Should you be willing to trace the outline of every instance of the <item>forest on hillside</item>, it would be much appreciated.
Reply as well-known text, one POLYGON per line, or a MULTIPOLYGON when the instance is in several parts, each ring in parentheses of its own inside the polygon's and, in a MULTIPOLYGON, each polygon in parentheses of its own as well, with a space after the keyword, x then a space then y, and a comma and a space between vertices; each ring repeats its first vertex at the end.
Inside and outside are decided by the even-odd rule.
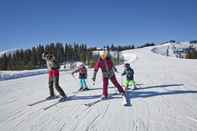
MULTIPOLYGON (((98 57, 92 54, 93 50, 94 51, 98 49, 95 47, 89 47, 85 44, 74 43, 70 44, 66 43, 65 44, 61 43, 52 43, 45 45, 41 45, 35 46, 30 49, 18 49, 12 53, 7 53, 3 54, 0 58, 0 70, 26 70, 42 68, 46 67, 46 63, 41 57, 42 53, 47 51, 55 55, 56 60, 61 64, 70 63, 77 61, 80 61, 90 66, 93 66, 96 61, 98 57)), ((126 46, 114 46, 113 44, 110 46, 105 46, 104 48, 109 51, 119 51, 117 52, 127 49, 132 49, 136 48, 132 45, 126 46)), ((115 64, 121 64, 119 63, 124 61, 120 60, 119 53, 117 57, 118 58, 112 58, 115 64)))

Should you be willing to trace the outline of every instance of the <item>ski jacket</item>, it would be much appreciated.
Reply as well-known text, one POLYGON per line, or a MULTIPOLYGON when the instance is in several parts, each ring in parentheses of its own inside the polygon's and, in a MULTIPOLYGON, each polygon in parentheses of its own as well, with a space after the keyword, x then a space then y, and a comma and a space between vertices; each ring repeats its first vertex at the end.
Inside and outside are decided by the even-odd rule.
POLYGON ((133 80, 134 78, 134 70, 130 67, 126 67, 128 68, 125 68, 122 74, 122 75, 126 75, 127 80, 133 80))
POLYGON ((54 69, 57 69, 55 70, 59 69, 59 65, 55 59, 55 57, 54 56, 50 58, 48 55, 46 55, 42 54, 42 59, 44 59, 46 61, 48 70, 50 71, 54 69))
POLYGON ((86 79, 87 77, 87 70, 85 66, 80 67, 82 66, 79 67, 79 68, 72 72, 72 74, 79 72, 79 79, 86 79))
POLYGON ((114 71, 118 71, 117 70, 114 66, 112 60, 108 57, 104 60, 103 60, 100 58, 98 59, 94 68, 94 74, 93 78, 97 77, 96 76, 97 71, 98 73, 99 68, 101 68, 102 74, 104 78, 111 78, 115 75, 114 72, 114 71))

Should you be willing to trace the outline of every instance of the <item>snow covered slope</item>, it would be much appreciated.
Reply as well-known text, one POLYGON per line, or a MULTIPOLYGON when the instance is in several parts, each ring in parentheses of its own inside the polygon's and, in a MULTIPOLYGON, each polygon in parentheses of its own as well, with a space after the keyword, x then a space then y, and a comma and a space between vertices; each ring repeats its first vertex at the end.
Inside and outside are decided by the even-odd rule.
MULTIPOLYGON (((76 93, 73 99, 59 104, 45 111, 42 109, 49 105, 55 103, 58 99, 45 102, 32 106, 26 106, 29 104, 42 99, 48 96, 48 78, 47 74, 0 82, 0 93, 1 97, 0 102, 0 131, 65 131, 148 131, 197 131, 197 75, 197 60, 192 60, 178 59, 171 57, 167 57, 155 54, 151 51, 153 47, 151 47, 122 52, 128 56, 129 53, 135 54, 138 58, 134 62, 128 60, 135 71, 135 78, 138 84, 139 90, 129 91, 132 104, 131 108, 122 106, 122 98, 118 95, 112 95, 113 99, 105 100, 89 108, 83 105, 99 98, 102 91, 102 83, 101 72, 99 72, 97 78, 95 86, 91 84, 90 80, 92 76, 93 70, 89 69, 88 83, 89 87, 95 89, 86 92, 76 93)), ((79 81, 71 76, 71 72, 67 71, 68 72, 61 72, 60 84, 67 94, 68 95, 73 95, 75 91, 79 89, 79 81)), ((110 93, 116 92, 116 88, 109 88, 110 93)), ((120 74, 116 74, 119 81, 123 79, 120 74)), ((123 70, 122 66, 119 66, 119 72, 123 70)), ((110 82, 110 87, 112 86, 110 82)))
POLYGON ((161 54, 159 55, 174 57, 181 58, 182 55, 182 58, 185 58, 185 54, 186 55, 184 51, 184 50, 188 49, 192 47, 192 48, 197 49, 197 44, 192 44, 188 41, 189 42, 178 42, 174 43, 168 42, 164 44, 156 46, 152 49, 153 52, 157 54, 161 54))
POLYGON ((159 54, 165 56, 167 56, 167 49, 168 51, 168 56, 172 57, 176 57, 176 56, 173 51, 173 45, 175 44, 171 43, 166 43, 166 44, 155 46, 152 50, 154 53, 159 54))

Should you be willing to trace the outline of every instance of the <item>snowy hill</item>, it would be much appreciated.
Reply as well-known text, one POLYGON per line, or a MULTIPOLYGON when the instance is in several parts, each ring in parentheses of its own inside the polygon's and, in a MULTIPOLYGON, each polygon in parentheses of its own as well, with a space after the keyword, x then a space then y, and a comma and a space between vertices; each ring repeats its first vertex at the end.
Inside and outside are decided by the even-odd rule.
POLYGON ((163 43, 162 45, 155 46, 152 50, 154 53, 159 54, 165 56, 175 57, 180 58, 185 58, 186 52, 190 49, 188 48, 193 48, 197 50, 197 44, 192 44, 189 42, 178 42, 174 43, 170 42, 165 42, 167 43, 163 43))
MULTIPOLYGON (((40 100, 48 96, 48 78, 47 74, 6 81, 0 81, 0 95, 2 96, 0 100, 0 131, 41 131, 39 130, 47 131, 123 131, 197 131, 197 125, 197 72, 196 68, 197 64, 197 60, 178 59, 171 57, 165 57, 152 52, 153 47, 146 48, 124 51, 122 54, 126 56, 127 62, 130 62, 135 71, 135 76, 139 89, 134 91, 130 90, 129 93, 132 105, 131 107, 126 107, 122 106, 122 99, 120 95, 113 95, 111 99, 100 102, 89 108, 83 105, 86 103, 97 100, 99 98, 102 91, 102 83, 101 72, 99 71, 95 85, 92 85, 91 80, 93 70, 89 68, 88 83, 89 87, 95 89, 86 92, 74 93, 75 91, 79 89, 79 81, 71 76, 71 71, 61 72, 60 77, 60 84, 67 94, 67 95, 71 96, 75 94, 71 100, 59 104, 45 111, 42 109, 54 103, 58 100, 52 100, 32 106, 27 106, 27 105, 40 100)), ((111 94, 117 91, 114 87, 108 90, 111 94)), ((120 83, 123 79, 118 72, 117 77, 120 83)), ((118 67, 120 73, 123 70, 122 65, 118 67)))

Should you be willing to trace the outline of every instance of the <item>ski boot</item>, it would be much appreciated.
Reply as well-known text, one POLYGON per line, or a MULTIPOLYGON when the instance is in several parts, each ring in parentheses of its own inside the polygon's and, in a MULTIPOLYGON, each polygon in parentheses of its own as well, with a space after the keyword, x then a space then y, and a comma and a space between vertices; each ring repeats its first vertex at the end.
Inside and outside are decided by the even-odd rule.
POLYGON ((52 95, 48 97, 47 96, 46 100, 51 100, 57 98, 59 96, 52 95))
POLYGON ((109 98, 108 96, 101 95, 100 100, 105 100, 109 98))
POLYGON ((84 91, 91 90, 87 87, 82 90, 84 91))
POLYGON ((133 90, 137 90, 138 89, 137 86, 134 86, 133 90))
POLYGON ((82 86, 78 91, 83 91, 83 90, 82 86))
POLYGON ((123 103, 124 106, 131 106, 130 100, 128 94, 129 93, 124 92, 126 93, 122 93, 123 103))
POLYGON ((63 102, 63 101, 67 100, 67 98, 69 97, 66 96, 62 97, 59 101, 59 102, 63 102))

